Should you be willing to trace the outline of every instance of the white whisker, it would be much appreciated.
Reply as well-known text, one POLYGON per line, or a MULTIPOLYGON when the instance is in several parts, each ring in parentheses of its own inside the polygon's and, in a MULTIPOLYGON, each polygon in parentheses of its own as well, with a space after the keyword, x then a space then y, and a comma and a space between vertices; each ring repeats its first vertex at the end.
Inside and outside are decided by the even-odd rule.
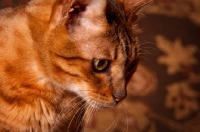
POLYGON ((81 120, 75 132, 77 132, 79 127, 82 126, 82 123, 84 119, 83 117, 85 113, 85 109, 87 104, 85 104, 81 109, 78 117, 76 122, 78 123, 78 120, 82 119, 81 120), (83 115, 80 119, 80 116, 83 112, 83 115))
POLYGON ((126 125, 124 130, 122 131, 125 132, 123 131, 128 132, 128 115, 126 111, 126 108, 123 102, 122 103, 123 107, 124 106, 126 118, 126 125))
MULTIPOLYGON (((76 112, 73 116, 68 126, 68 131, 70 127, 72 122, 74 119, 76 115, 80 110, 82 107, 83 105, 84 107, 85 103, 83 103, 81 106, 76 112)), ((81 103, 85 101, 83 100, 80 102, 78 103, 81 103)))
POLYGON ((142 42, 138 45, 140 46, 147 45, 147 44, 156 45, 156 43, 150 42, 142 42))
POLYGON ((139 56, 142 58, 150 63, 151 63, 148 59, 143 56, 139 56))
POLYGON ((86 111, 85 110, 87 104, 86 103, 80 107, 82 107, 80 110, 79 116, 77 118, 76 123, 79 122, 77 121, 81 119, 81 114, 86 111))
MULTIPOLYGON (((87 114, 87 116, 86 123, 87 123, 85 128, 87 128, 84 130, 87 130, 89 124, 90 118, 91 118, 94 107, 92 107, 89 103, 90 110, 87 114)), ((91 100, 91 102, 92 102, 92 101, 91 100)))
POLYGON ((115 128, 118 122, 118 118, 119 114, 117 114, 117 116, 115 120, 113 122, 104 132, 106 132, 113 127, 112 131, 114 128, 115 128))
POLYGON ((86 131, 87 121, 87 116, 89 109, 90 105, 88 103, 88 106, 85 111, 83 118, 85 120, 82 120, 82 123, 84 127, 84 130, 82 131, 86 131))
MULTIPOLYGON (((64 115, 62 115, 62 114, 64 110, 63 108, 58 115, 59 115, 61 116, 57 118, 52 128, 52 131, 54 129, 56 125, 60 120, 61 119, 62 119, 64 115)), ((66 106, 76 99, 80 97, 78 96, 77 96, 72 99, 67 103, 66 103, 64 107, 66 106)))

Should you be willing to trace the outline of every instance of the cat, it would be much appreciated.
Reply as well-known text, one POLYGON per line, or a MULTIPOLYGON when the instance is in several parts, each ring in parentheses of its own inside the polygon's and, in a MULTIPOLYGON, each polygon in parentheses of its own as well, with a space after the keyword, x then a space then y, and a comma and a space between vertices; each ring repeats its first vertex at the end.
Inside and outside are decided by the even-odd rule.
POLYGON ((126 85, 132 75, 135 71, 139 58, 139 51, 140 49, 138 36, 139 30, 133 23, 138 19, 138 11, 144 6, 153 0, 32 0, 27 3, 18 7, 2 9, 0 12, 0 132, 54 132, 58 131, 75 132, 80 132, 82 128, 84 114, 88 108, 97 109, 114 107, 127 96, 126 85))

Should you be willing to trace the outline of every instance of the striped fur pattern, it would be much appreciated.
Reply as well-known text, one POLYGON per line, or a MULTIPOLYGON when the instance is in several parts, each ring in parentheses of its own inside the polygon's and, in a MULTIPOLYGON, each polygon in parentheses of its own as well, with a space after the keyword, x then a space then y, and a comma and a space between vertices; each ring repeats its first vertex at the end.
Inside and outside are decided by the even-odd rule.
POLYGON ((113 107, 126 97, 126 85, 130 77, 134 72, 139 58, 138 54, 139 50, 138 37, 138 29, 130 23, 130 20, 134 20, 137 16, 135 11, 142 7, 145 4, 150 2, 150 0, 32 0, 25 5, 13 8, 7 8, 0 11, 0 131, 19 132, 51 132, 62 131, 77 132, 81 131, 82 119, 87 108, 91 108, 96 109, 113 107))

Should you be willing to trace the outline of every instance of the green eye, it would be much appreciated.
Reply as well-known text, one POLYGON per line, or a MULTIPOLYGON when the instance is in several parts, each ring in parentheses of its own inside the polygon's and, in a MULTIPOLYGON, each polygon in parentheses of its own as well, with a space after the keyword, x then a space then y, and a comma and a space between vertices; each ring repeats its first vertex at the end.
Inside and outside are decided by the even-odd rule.
POLYGON ((107 69, 109 65, 109 60, 105 59, 100 60, 98 59, 94 59, 93 64, 94 70, 99 72, 103 71, 107 69))

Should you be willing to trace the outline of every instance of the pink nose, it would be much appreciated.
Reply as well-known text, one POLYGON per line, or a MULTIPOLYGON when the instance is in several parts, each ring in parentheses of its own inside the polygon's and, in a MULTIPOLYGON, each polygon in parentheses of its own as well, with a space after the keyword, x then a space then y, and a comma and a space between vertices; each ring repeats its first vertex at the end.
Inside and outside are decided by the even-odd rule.
POLYGON ((126 94, 121 94, 117 95, 113 94, 113 99, 114 99, 116 104, 117 104, 121 101, 126 97, 126 94))

